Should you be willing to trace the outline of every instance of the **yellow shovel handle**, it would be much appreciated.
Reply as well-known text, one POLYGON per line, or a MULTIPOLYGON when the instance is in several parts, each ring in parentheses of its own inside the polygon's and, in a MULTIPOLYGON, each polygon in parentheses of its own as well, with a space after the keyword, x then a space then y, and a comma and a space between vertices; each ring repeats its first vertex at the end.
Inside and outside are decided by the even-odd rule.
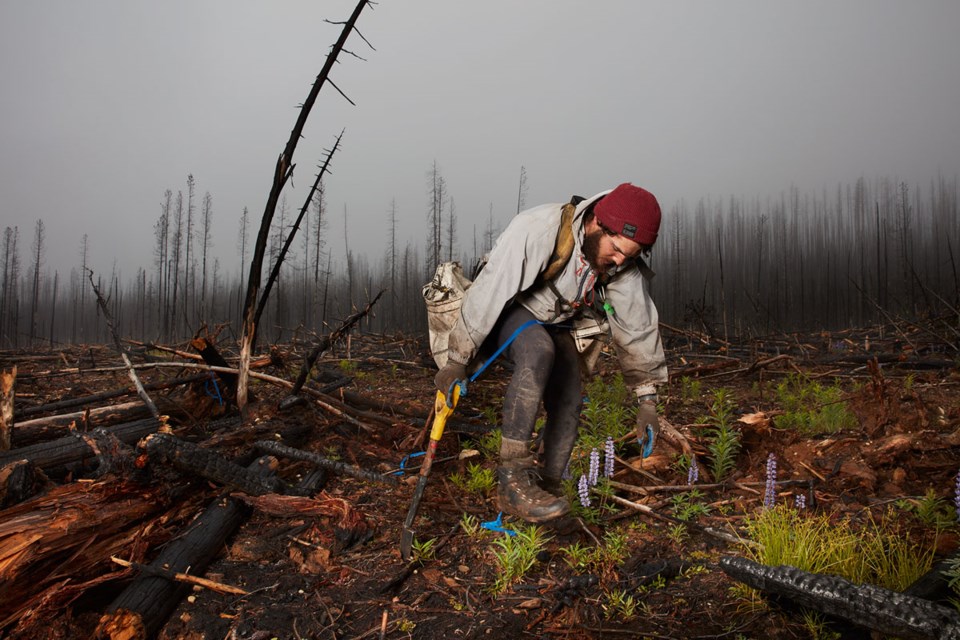
POLYGON ((460 387, 458 383, 453 386, 452 399, 452 406, 448 406, 446 396, 443 392, 438 390, 435 400, 435 405, 434 410, 435 414, 430 436, 430 440, 439 441, 442 436, 448 417, 453 414, 455 408, 458 402, 460 394, 460 387))

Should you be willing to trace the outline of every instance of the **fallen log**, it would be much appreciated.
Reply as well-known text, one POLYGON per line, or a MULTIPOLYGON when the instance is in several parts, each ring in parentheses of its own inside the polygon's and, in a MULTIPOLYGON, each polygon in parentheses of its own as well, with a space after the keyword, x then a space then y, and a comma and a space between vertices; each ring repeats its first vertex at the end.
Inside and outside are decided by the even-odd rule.
POLYGON ((957 611, 923 599, 870 585, 856 585, 841 577, 811 573, 789 566, 767 566, 739 557, 725 557, 720 560, 720 568, 734 579, 756 589, 785 597, 801 605, 829 615, 838 617, 863 627, 901 638, 960 640, 960 615, 957 611))
POLYGON ((15 366, 9 371, 0 371, 0 451, 10 450, 11 446, 11 431, 13 426, 14 416, 14 388, 17 371, 17 367, 15 366))
MULTIPOLYGON (((125 387, 123 388, 90 395, 62 400, 42 405, 25 408, 18 412, 19 418, 25 418, 34 415, 49 413, 79 406, 87 406, 118 397, 135 394, 136 388, 125 387)), ((145 384, 143 388, 149 391, 165 389, 204 380, 209 378, 209 374, 196 374, 196 375, 145 384)))
POLYGON ((137 420, 147 417, 151 414, 139 400, 124 403, 64 414, 34 419, 18 423, 13 432, 13 439, 16 445, 20 447, 43 440, 62 436, 73 423, 81 430, 91 429, 97 427, 106 427, 119 423, 137 420))
POLYGON ((46 484, 47 478, 36 466, 26 460, 20 460, 4 465, 0 465, 0 509, 8 507, 23 501, 35 494, 41 485, 46 484))
MULTIPOLYGON (((142 574, 107 607, 97 626, 96 637, 107 637, 113 640, 138 640, 153 637, 166 621, 191 586, 160 575, 142 574)), ((242 501, 229 497, 221 497, 212 502, 188 527, 189 531, 168 544, 149 566, 168 572, 200 574, 220 552, 227 539, 236 531, 249 512, 242 501)), ((244 470, 266 482, 275 473, 276 461, 267 456, 256 461, 244 470)))
POLYGON ((265 477, 260 473, 233 463, 216 452, 179 439, 168 433, 152 433, 142 440, 138 447, 147 453, 150 458, 168 462, 179 471, 196 475, 248 494, 257 496, 280 491, 283 484, 281 480, 273 475, 265 477))
MULTIPOLYGON (((19 460, 27 460, 37 467, 46 470, 73 463, 81 463, 95 456, 88 443, 74 434, 70 434, 58 439, 18 448, 0 455, 0 468, 19 460)), ((132 446, 151 433, 156 432, 162 424, 151 417, 110 427, 105 430, 122 442, 132 446)))
POLYGON ((284 445, 273 441, 261 440, 254 443, 255 448, 271 455, 309 462, 318 467, 327 469, 341 475, 348 475, 358 479, 389 484, 398 484, 396 476, 388 475, 364 469, 327 458, 323 456, 284 445))
POLYGON ((104 573, 104 560, 125 550, 137 549, 148 536, 157 537, 158 531, 152 528, 153 519, 168 510, 171 501, 170 487, 149 487, 121 481, 75 482, 54 488, 45 494, 0 511, 0 613, 0 628, 5 628, 39 605, 37 599, 44 591, 60 589, 59 584, 68 577, 70 582, 81 582, 104 573))

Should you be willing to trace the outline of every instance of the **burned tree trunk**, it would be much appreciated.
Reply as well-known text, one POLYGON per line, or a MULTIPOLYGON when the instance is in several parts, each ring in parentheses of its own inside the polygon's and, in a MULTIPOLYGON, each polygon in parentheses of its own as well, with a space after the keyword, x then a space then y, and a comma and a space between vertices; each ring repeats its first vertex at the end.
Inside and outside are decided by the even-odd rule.
POLYGON ((0 371, 0 451, 4 451, 10 449, 11 445, 11 431, 13 426, 14 412, 14 386, 17 370, 16 366, 10 371, 0 371))
POLYGON ((870 585, 856 585, 840 577, 810 573, 788 566, 769 567, 738 557, 721 558, 720 567, 731 577, 754 588, 785 597, 807 607, 851 622, 860 626, 903 638, 960 640, 960 615, 956 611, 927 600, 870 585))
POLYGON ((242 317, 243 321, 240 342, 240 358, 237 397, 237 403, 241 411, 245 411, 247 400, 247 388, 250 362, 257 328, 256 311, 261 280, 262 263, 271 224, 281 192, 292 173, 294 153, 311 110, 336 61, 368 0, 360 0, 349 19, 345 23, 340 36, 328 55, 326 61, 301 108, 300 113, 285 147, 278 158, 271 188, 265 208, 252 259, 242 317))
POLYGON ((278 491, 283 484, 281 480, 273 476, 266 477, 259 473, 259 467, 252 469, 242 467, 227 460, 216 452, 179 439, 169 434, 155 433, 148 436, 141 442, 140 447, 152 458, 164 460, 180 471, 199 476, 237 490, 256 496, 278 491))
POLYGON ((125 403, 97 408, 89 410, 39 418, 18 423, 14 433, 14 439, 19 448, 31 443, 62 436, 67 433, 72 424, 82 431, 141 419, 149 416, 149 411, 139 400, 125 403))
POLYGON ((151 520, 169 507, 170 487, 151 487, 114 482, 74 483, 55 488, 44 495, 19 504, 0 512, 0 609, 0 628, 4 628, 38 606, 38 594, 57 587, 68 576, 73 584, 100 575, 110 555, 121 555, 140 544, 151 529, 151 520))
MULTIPOLYGON (((204 338, 199 337, 191 340, 191 346, 198 351, 205 363, 211 366, 229 368, 230 366, 226 360, 219 352, 214 345, 204 338)), ((237 374, 222 372, 217 372, 216 375, 223 383, 225 393, 221 394, 226 399, 230 401, 234 400, 236 396, 237 382, 237 374)))
MULTIPOLYGON (((19 460, 28 460, 37 467, 47 470, 72 463, 82 462, 96 455, 88 443, 76 434, 71 434, 55 440, 19 448, 0 454, 0 468, 19 460)), ((152 418, 143 419, 115 426, 105 430, 119 441, 132 446, 148 435, 157 431, 162 426, 160 422, 152 418)))
MULTIPOLYGON (((147 574, 139 577, 111 603, 100 620, 96 635, 114 640, 137 640, 153 637, 166 621, 191 586, 162 576, 147 574)), ((169 543, 150 565, 170 572, 200 574, 220 552, 227 539, 233 534, 249 513, 248 507, 236 498, 222 497, 214 501, 189 527, 189 533, 169 543)), ((275 470, 275 460, 265 457, 256 461, 245 470, 266 482, 275 470)))

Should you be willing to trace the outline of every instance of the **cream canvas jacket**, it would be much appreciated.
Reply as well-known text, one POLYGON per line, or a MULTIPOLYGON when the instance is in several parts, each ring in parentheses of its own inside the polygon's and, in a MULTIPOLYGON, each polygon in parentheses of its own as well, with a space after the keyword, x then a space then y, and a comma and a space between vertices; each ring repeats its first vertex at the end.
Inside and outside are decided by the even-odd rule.
MULTIPOLYGON (((591 313, 597 275, 584 258, 582 251, 584 212, 590 204, 607 194, 609 189, 577 204, 573 223, 575 242, 573 252, 564 269, 553 281, 554 287, 564 300, 559 306, 557 294, 545 283, 537 280, 550 261, 559 228, 563 203, 541 205, 522 212, 512 219, 491 250, 487 263, 465 295, 458 320, 450 336, 449 359, 465 365, 470 362, 504 310, 513 302, 520 304, 538 320, 546 324, 562 324, 591 313)), ((635 261, 630 260, 611 271, 608 283, 603 287, 611 340, 620 363, 626 383, 640 395, 656 393, 656 385, 667 382, 667 370, 658 327, 658 314, 649 292, 649 282, 635 261)))

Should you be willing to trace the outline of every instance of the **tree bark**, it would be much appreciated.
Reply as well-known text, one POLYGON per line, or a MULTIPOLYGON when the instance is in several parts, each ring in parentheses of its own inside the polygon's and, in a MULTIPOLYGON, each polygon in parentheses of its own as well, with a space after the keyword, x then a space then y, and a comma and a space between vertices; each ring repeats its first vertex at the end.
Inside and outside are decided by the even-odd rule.
MULTIPOLYGON (((156 634, 190 588, 189 585, 158 575, 141 575, 110 604, 100 620, 96 635, 114 640, 129 640, 150 638, 156 634)), ((188 528, 189 532, 168 544, 149 566, 176 573, 201 574, 220 552, 227 539, 234 533, 249 513, 248 506, 233 497, 217 498, 188 528)), ((265 482, 275 471, 275 461, 264 456, 245 469, 265 482)))
POLYGON ((14 418, 14 389, 17 370, 16 365, 9 371, 0 371, 0 451, 5 451, 11 449, 11 434, 14 418))

